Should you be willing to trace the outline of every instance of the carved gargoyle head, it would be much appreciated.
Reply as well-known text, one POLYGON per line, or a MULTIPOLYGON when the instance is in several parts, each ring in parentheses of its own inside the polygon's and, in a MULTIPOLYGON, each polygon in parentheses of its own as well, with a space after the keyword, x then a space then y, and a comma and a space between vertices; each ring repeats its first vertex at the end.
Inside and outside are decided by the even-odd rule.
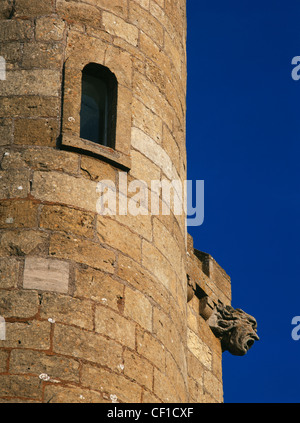
POLYGON ((219 303, 215 308, 211 316, 207 321, 211 329, 216 336, 221 339, 222 350, 224 351, 228 350, 231 354, 241 356, 246 354, 256 340, 260 340, 257 334, 257 323, 255 318, 240 309, 235 309, 230 306, 224 306, 223 304, 219 303))

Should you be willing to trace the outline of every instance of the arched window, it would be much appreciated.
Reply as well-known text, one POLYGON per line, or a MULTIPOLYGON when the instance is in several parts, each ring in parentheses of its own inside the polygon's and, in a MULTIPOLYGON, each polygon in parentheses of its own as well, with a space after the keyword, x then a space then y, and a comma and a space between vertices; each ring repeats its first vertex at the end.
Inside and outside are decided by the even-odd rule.
POLYGON ((115 76, 107 67, 94 63, 90 63, 83 68, 82 73, 82 87, 80 117, 80 138, 88 140, 108 147, 115 148, 115 142, 117 111, 117 80, 115 76))

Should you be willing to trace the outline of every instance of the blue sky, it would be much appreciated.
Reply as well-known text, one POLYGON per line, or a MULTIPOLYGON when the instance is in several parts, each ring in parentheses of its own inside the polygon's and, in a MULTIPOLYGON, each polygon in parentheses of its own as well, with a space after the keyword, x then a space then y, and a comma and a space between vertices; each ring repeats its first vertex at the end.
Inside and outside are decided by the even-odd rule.
POLYGON ((232 306, 241 308, 257 319, 260 339, 244 357, 235 357, 226 352, 223 357, 224 402, 271 403, 300 402, 300 341, 294 341, 291 336, 293 317, 300 315, 300 166, 300 81, 294 81, 291 76, 293 56, 300 56, 300 0, 187 0, 188 24, 188 44, 187 146, 188 162, 188 179, 205 181, 205 218, 202 227, 189 227, 189 233, 193 236, 195 248, 210 253, 232 278, 232 306))

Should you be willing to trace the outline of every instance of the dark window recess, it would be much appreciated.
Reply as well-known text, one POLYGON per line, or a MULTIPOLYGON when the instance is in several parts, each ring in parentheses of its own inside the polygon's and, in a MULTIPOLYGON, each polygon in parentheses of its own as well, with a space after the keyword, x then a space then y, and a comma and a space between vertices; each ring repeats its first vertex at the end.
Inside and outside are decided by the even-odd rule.
POLYGON ((116 121, 117 115, 117 80, 114 74, 108 68, 94 63, 87 64, 82 72, 82 91, 80 117, 80 138, 88 140, 108 147, 115 148, 116 121))

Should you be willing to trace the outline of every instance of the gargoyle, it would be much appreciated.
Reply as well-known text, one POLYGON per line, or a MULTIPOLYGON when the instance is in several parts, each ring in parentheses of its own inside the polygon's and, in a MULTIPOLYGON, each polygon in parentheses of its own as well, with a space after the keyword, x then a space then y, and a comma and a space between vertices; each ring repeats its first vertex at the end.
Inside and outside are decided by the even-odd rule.
POLYGON ((231 354, 239 356, 245 355, 254 343, 259 338, 257 334, 257 323, 255 318, 240 309, 235 309, 230 306, 224 306, 221 302, 217 305, 216 305, 212 314, 207 321, 211 329, 216 337, 220 338, 223 352, 224 351, 228 350, 231 354))

